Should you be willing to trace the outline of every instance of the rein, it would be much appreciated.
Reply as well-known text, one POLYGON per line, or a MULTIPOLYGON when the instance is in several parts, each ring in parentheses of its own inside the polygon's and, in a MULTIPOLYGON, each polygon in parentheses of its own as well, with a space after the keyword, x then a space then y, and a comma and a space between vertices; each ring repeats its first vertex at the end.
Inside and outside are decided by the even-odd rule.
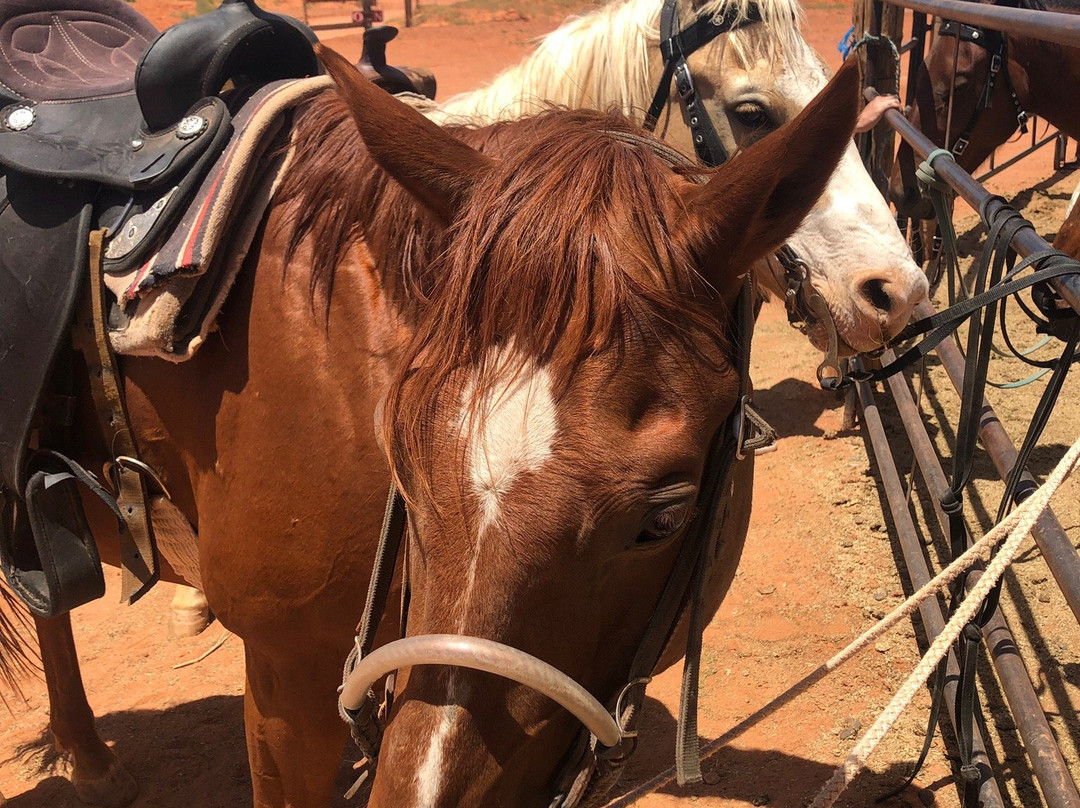
MULTIPOLYGON (((654 131, 669 99, 673 80, 686 119, 689 124, 696 155, 705 166, 716 167, 727 161, 729 156, 703 103, 698 95, 687 60, 693 53, 719 36, 764 20, 757 3, 750 3, 742 16, 735 8, 729 8, 720 16, 701 17, 679 31, 678 0, 665 0, 660 19, 660 49, 663 61, 663 72, 642 125, 649 133, 654 131)), ((826 301, 812 285, 806 265, 787 244, 774 255, 783 271, 783 277, 777 279, 784 290, 789 323, 804 333, 820 323, 825 329, 828 343, 823 360, 816 371, 822 389, 836 389, 843 378, 838 358, 839 337, 826 301)))
MULTIPOLYGON (((963 386, 949 488, 940 496, 939 505, 946 516, 949 553, 955 560, 972 544, 964 513, 964 490, 970 480, 982 416, 996 320, 1000 323, 1008 345, 1022 362, 1052 369, 1051 378, 1038 404, 1008 476, 997 514, 997 522, 1032 495, 1036 484, 1022 480, 1029 457, 1037 445, 1060 394, 1067 372, 1080 356, 1080 315, 1064 305, 1049 284, 1050 279, 1080 272, 1080 262, 1055 249, 1041 250, 1017 263, 1011 243, 1017 233, 1033 226, 999 197, 988 196, 978 212, 989 228, 986 246, 976 268, 973 294, 943 311, 910 324, 896 338, 897 342, 926 334, 922 341, 888 364, 873 371, 857 370, 846 374, 842 383, 882 380, 915 364, 968 321, 963 386), (1041 333, 1058 338, 1064 345, 1056 361, 1043 362, 1029 359, 1007 339, 1005 305, 1012 296, 1041 333), (1030 287, 1037 312, 1022 302, 1018 293, 1030 287)), ((977 702, 975 677, 983 631, 997 611, 1001 580, 986 593, 985 601, 962 630, 956 655, 960 671, 957 688, 954 723, 960 755, 960 777, 964 808, 978 808, 981 773, 973 761, 974 725, 977 702)), ((955 150, 937 149, 918 167, 917 174, 932 199, 945 243, 945 271, 949 274, 950 301, 955 300, 953 282, 959 271, 949 207, 946 202, 947 186, 939 180, 933 166, 937 160, 954 160, 955 150)), ((881 800, 898 793, 913 781, 927 756, 941 712, 947 664, 943 661, 938 666, 924 745, 910 776, 881 800)), ((971 582, 966 574, 952 583, 950 614, 955 612, 971 582)))
POLYGON ((1020 102, 1008 68, 1008 39, 1005 33, 973 26, 949 20, 943 20, 938 31, 939 36, 956 37, 960 41, 969 42, 987 51, 991 56, 985 87, 964 129, 950 148, 953 155, 960 156, 969 144, 972 133, 983 111, 993 106, 993 97, 997 79, 1002 72, 1016 113, 1016 118, 1021 134, 1026 134, 1028 130, 1027 124, 1029 117, 1020 102))
MULTIPOLYGON (((615 725, 603 743, 594 731, 583 729, 557 782, 552 808, 598 808, 617 782, 637 743, 637 723, 651 677, 683 614, 688 613, 689 625, 677 735, 676 764, 680 783, 701 781, 697 726, 697 704, 702 636, 705 626, 704 589, 718 547, 730 500, 733 468, 738 460, 775 449, 776 433, 751 406, 750 345, 756 314, 756 291, 749 271, 739 296, 732 326, 740 391, 735 407, 712 438, 695 512, 659 600, 627 674, 626 681, 609 708, 602 708, 615 725)), ((375 631, 385 610, 399 556, 407 551, 407 511, 401 492, 391 485, 373 573, 354 647, 345 665, 339 706, 342 719, 349 725, 354 740, 368 759, 368 768, 349 792, 350 797, 377 767, 384 724, 389 718, 394 685, 391 673, 383 700, 362 683, 357 668, 362 659, 386 651, 393 643, 374 650, 375 631)), ((645 146, 673 165, 692 165, 684 156, 662 143, 627 132, 609 132, 612 137, 632 146, 645 146)), ((552 689, 581 690, 579 685, 535 658, 497 643, 481 641, 489 655, 504 650, 562 680, 552 689)), ((530 685, 499 665, 489 665, 491 657, 472 664, 456 660, 456 664, 482 668, 530 685)), ((408 559, 403 562, 402 632, 404 636, 408 597, 408 559)), ((480 643, 473 638, 461 637, 462 643, 480 643)), ((413 636, 398 643, 418 640, 413 636)))

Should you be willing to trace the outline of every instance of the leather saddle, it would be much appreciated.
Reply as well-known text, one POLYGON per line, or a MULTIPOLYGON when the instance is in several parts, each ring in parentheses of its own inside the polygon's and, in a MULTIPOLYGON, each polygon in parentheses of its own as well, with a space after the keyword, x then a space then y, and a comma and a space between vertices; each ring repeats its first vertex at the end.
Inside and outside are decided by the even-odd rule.
MULTIPOLYGON (((176 221, 207 170, 230 138, 232 113, 263 83, 321 73, 313 48, 314 34, 297 20, 263 11, 251 0, 224 0, 218 9, 160 32, 122 0, 0 0, 0 244, 0 472, 0 564, 11 586, 37 615, 56 615, 103 594, 102 572, 77 491, 81 484, 100 496, 111 496, 60 452, 68 450, 73 362, 70 331, 77 305, 88 286, 88 236, 92 229, 107 229, 104 272, 122 272, 139 263, 176 221)), ((128 599, 135 600, 154 582, 152 578, 128 599)))
POLYGON ((436 93, 436 79, 431 71, 420 68, 388 65, 386 57, 386 45, 400 33, 395 26, 376 26, 365 30, 363 37, 363 48, 361 58, 356 64, 357 69, 368 79, 391 94, 412 93, 434 100, 436 93))

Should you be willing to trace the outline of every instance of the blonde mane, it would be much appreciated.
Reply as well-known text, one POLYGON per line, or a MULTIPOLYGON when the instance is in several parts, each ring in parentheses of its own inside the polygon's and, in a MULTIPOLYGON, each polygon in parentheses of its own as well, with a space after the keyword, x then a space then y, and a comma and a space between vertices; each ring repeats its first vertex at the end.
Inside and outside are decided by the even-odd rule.
MULTIPOLYGON (((659 39, 659 18, 663 0, 616 0, 590 13, 570 20, 540 40, 535 51, 518 64, 500 73, 488 86, 449 99, 433 117, 442 122, 454 121, 479 123, 523 117, 554 105, 572 108, 616 109, 640 122, 655 90, 656 79, 651 75, 659 39)), ((797 0, 708 0, 697 8, 696 17, 725 15, 734 10, 738 18, 745 18, 750 4, 757 4, 768 35, 750 37, 738 29, 728 36, 728 42, 741 53, 756 47, 788 51, 802 40, 798 29, 803 16, 797 0)), ((682 20, 683 27, 693 20, 682 20)))

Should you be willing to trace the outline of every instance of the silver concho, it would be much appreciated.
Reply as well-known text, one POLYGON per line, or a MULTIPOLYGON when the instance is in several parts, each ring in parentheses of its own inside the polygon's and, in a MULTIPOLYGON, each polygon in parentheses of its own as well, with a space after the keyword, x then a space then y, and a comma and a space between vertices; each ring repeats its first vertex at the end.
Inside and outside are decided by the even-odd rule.
POLYGON ((191 115, 183 118, 176 126, 176 134, 181 138, 186 139, 194 137, 198 135, 207 128, 208 122, 204 117, 196 115, 191 115))
POLYGON ((36 119, 35 111, 30 107, 24 106, 20 106, 13 109, 6 117, 5 124, 8 129, 14 131, 22 131, 27 129, 32 126, 36 119))

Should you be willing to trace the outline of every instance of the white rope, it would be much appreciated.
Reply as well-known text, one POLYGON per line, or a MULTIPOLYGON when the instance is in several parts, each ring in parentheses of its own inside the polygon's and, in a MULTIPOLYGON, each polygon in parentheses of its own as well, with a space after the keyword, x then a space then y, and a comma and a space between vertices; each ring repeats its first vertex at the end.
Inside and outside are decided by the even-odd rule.
POLYGON ((976 615, 986 597, 1017 555, 1024 540, 1063 482, 1075 469, 1080 459, 1080 439, 1068 451, 1043 485, 1018 507, 938 576, 887 617, 826 663, 827 669, 836 667, 906 614, 910 614, 923 599, 939 591, 968 566, 976 555, 981 555, 1006 536, 1005 542, 937 638, 932 643, 926 655, 897 692, 887 707, 852 750, 811 804, 809 808, 830 808, 851 781, 865 765, 866 761, 935 670, 963 629, 976 615))

